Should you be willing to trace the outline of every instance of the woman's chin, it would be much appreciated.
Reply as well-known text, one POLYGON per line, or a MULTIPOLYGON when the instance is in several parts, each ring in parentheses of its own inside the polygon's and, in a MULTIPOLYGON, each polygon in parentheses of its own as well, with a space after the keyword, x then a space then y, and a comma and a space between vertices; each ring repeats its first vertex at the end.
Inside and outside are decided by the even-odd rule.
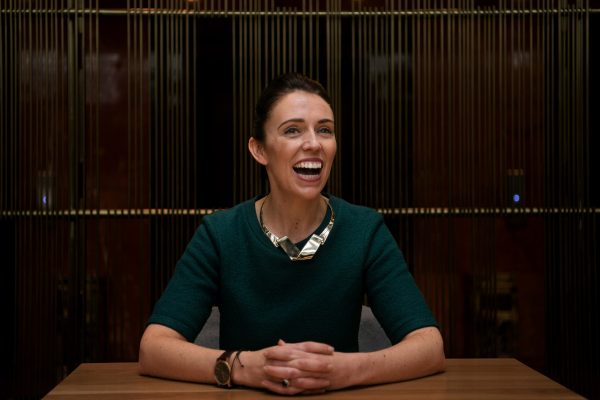
POLYGON ((318 199, 321 195, 324 185, 320 185, 318 186, 308 187, 304 187, 299 190, 299 196, 307 200, 313 200, 318 199))

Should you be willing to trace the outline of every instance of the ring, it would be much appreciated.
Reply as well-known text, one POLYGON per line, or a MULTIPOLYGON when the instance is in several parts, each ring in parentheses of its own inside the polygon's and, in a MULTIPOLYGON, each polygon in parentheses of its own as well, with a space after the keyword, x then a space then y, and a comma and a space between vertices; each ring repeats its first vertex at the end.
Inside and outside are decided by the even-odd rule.
POLYGON ((286 388, 290 386, 290 381, 288 379, 284 379, 281 381, 281 385, 286 388))

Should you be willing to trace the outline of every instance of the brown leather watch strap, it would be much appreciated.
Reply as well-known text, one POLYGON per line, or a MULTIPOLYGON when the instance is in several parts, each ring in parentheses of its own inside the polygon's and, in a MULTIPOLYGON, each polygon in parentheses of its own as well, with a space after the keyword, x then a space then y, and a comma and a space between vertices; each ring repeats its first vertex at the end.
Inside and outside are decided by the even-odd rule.
POLYGON ((218 359, 218 360, 227 361, 228 361, 228 358, 235 352, 232 350, 226 350, 228 351, 224 351, 218 359))

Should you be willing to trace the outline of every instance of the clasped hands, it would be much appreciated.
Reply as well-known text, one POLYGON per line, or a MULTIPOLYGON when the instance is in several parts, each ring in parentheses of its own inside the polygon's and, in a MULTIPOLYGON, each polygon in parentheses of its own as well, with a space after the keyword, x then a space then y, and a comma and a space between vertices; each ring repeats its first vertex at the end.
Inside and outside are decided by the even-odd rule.
MULTIPOLYGON (((339 388, 337 376, 340 371, 335 368, 334 348, 326 344, 314 342, 288 343, 280 339, 277 345, 252 354, 262 358, 262 368, 260 368, 260 358, 252 361, 258 361, 254 368, 248 365, 256 374, 250 386, 259 386, 279 394, 289 395, 300 394, 312 394, 321 393, 329 389, 339 388)), ((245 372, 250 373, 249 369, 245 372)))

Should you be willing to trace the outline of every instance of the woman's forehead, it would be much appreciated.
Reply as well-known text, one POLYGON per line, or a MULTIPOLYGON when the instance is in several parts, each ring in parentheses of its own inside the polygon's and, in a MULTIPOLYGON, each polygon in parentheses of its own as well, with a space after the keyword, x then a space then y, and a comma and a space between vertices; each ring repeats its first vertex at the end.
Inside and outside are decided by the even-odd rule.
POLYGON ((271 117, 275 119, 284 119, 304 117, 316 117, 320 119, 328 119, 333 120, 333 111, 327 102, 322 98, 319 95, 303 91, 294 91, 283 96, 274 106, 271 113, 271 117))

